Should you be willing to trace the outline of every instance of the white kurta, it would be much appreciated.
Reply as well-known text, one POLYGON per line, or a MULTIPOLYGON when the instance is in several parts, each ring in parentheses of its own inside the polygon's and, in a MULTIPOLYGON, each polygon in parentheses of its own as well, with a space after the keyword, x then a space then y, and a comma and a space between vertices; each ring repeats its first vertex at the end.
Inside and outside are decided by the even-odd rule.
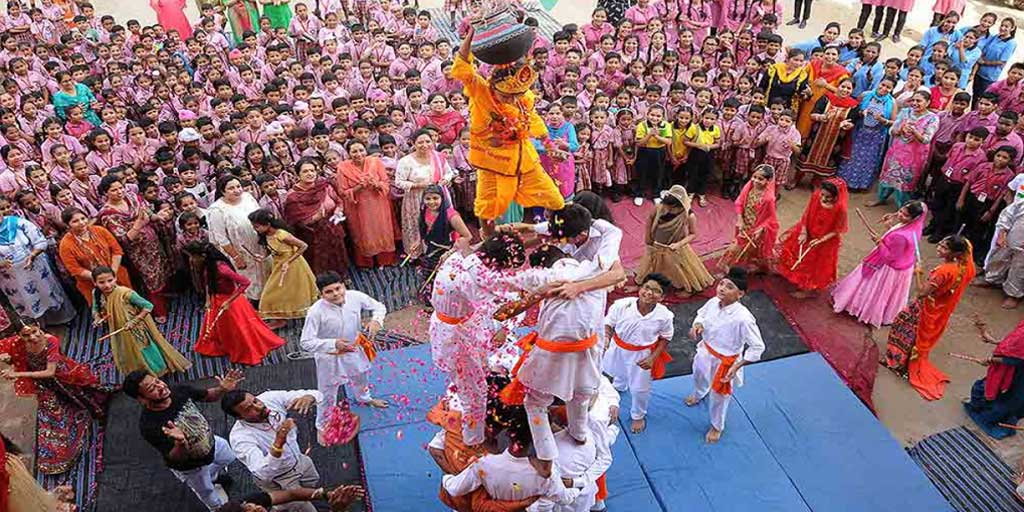
POLYGON ((553 467, 550 478, 542 478, 531 464, 528 457, 518 458, 512 456, 507 450, 500 454, 487 455, 479 459, 457 475, 443 475, 442 486, 453 496, 463 496, 482 486, 491 498, 498 500, 515 501, 535 496, 543 497, 526 510, 532 512, 553 511, 555 504, 566 505, 572 503, 579 494, 580 490, 566 488, 562 482, 557 467, 553 467))
POLYGON ((607 438, 607 425, 600 424, 591 417, 588 421, 588 433, 586 444, 579 444, 569 436, 566 429, 554 434, 559 455, 555 462, 562 476, 573 479, 573 487, 580 490, 580 496, 569 505, 557 505, 554 509, 563 512, 588 512, 595 502, 597 490, 596 480, 607 471, 612 462, 609 440, 607 438))
POLYGON ((265 260, 266 252, 259 242, 259 238, 248 219, 248 215, 261 207, 249 193, 243 193, 240 203, 233 205, 227 204, 223 199, 219 199, 210 206, 206 212, 210 241, 218 247, 232 245, 246 262, 246 269, 235 269, 240 273, 252 282, 245 294, 249 299, 259 301, 266 276, 265 260))
MULTIPOLYGON (((659 339, 672 340, 674 333, 674 314, 662 304, 656 304, 652 311, 642 316, 637 306, 638 298, 621 298, 611 305, 605 319, 605 326, 612 328, 618 337, 629 344, 644 346, 653 344, 659 339)), ((618 346, 614 340, 608 340, 608 348, 603 357, 602 368, 605 373, 612 377, 615 388, 620 391, 628 390, 632 393, 631 410, 631 418, 637 420, 645 418, 651 390, 652 372, 641 368, 638 363, 651 355, 653 349, 634 351, 625 350, 618 346)))
POLYGON ((373 319, 383 326, 386 310, 386 306, 361 292, 347 289, 343 305, 335 305, 323 299, 318 300, 308 310, 300 340, 301 349, 315 354, 318 388, 323 395, 323 401, 318 404, 317 427, 321 428, 326 420, 327 409, 337 401, 337 389, 344 384, 352 384, 357 401, 365 402, 371 399, 367 383, 367 374, 370 368, 370 361, 356 341, 362 326, 362 314, 368 311, 373 319), (340 338, 356 350, 339 355, 330 354, 336 350, 335 343, 340 338))
MULTIPOLYGON (((698 345, 693 364, 695 395, 701 399, 709 395, 709 409, 712 426, 719 431, 724 430, 725 418, 731 395, 721 395, 711 390, 712 379, 722 361, 708 352, 706 344, 723 356, 742 354, 742 359, 748 362, 759 361, 765 346, 754 317, 746 307, 738 302, 721 308, 719 299, 714 297, 698 310, 693 325, 701 324, 704 328, 703 339, 698 345)), ((742 386, 744 369, 740 368, 731 382, 732 386, 742 386)))
MULTIPOLYGON (((568 244, 563 245, 562 249, 569 255, 578 260, 595 261, 601 269, 608 270, 619 258, 619 251, 623 235, 621 229, 602 219, 593 220, 587 241, 580 245, 568 244)), ((534 231, 538 234, 547 236, 550 232, 547 221, 534 225, 534 231)))

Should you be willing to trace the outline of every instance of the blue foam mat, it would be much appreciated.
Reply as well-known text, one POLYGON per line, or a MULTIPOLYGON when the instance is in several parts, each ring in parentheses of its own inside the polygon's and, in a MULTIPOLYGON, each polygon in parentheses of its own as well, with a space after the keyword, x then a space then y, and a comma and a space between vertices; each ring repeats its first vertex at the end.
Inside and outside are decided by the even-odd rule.
POLYGON ((662 510, 688 512, 730 512, 747 510, 789 512, 810 511, 798 492, 759 437, 753 425, 738 407, 731 407, 722 439, 715 446, 704 443, 704 436, 709 427, 707 406, 703 403, 694 407, 686 407, 682 400, 694 389, 691 375, 654 381, 647 417, 647 426, 644 432, 634 435, 628 430, 630 399, 628 394, 623 394, 620 417, 626 437, 653 489, 662 510))
POLYGON ((451 512, 439 501, 438 494, 441 483, 441 473, 426 449, 426 445, 437 431, 437 427, 424 421, 413 424, 382 427, 377 430, 359 433, 359 442, 368 489, 368 500, 375 512, 395 512, 406 511, 429 512, 451 512))
MULTIPOLYGON (((745 369, 747 384, 735 392, 739 407, 730 410, 730 422, 739 408, 751 419, 761 440, 765 443, 784 472, 799 490, 806 503, 815 511, 843 512, 916 510, 932 512, 952 511, 951 507, 885 428, 856 398, 839 379, 820 355, 812 353, 754 365, 745 369)), ((734 424, 727 426, 727 436, 731 435, 734 424)))
POLYGON ((361 420, 361 431, 371 430, 424 421, 426 413, 434 406, 445 391, 446 383, 446 375, 438 370, 432 363, 429 343, 396 350, 380 351, 372 366, 369 379, 371 391, 374 397, 387 399, 391 405, 386 409, 380 409, 356 406, 353 402, 353 411, 359 415, 361 420))
POLYGON ((647 512, 661 512, 662 510, 634 452, 624 435, 620 434, 612 448, 613 462, 607 473, 607 484, 609 493, 606 503, 609 510, 614 511, 647 512))

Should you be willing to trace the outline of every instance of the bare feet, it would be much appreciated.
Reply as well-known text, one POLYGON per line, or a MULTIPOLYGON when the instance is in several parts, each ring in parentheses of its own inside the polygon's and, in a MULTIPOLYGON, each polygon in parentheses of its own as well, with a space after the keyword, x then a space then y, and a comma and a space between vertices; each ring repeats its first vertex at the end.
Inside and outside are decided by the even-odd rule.
POLYGON ((632 420, 631 425, 631 432, 634 434, 638 434, 644 431, 646 427, 646 420, 642 418, 638 419, 632 420))
POLYGON ((365 404, 375 408, 384 409, 389 407, 389 403, 385 400, 381 399, 372 399, 368 401, 365 404))
POLYGON ((1008 310, 1017 308, 1020 303, 1020 299, 1012 297, 1008 297, 1002 302, 1001 307, 1008 310))
POLYGON ((790 292, 790 296, 796 299, 806 299, 812 296, 814 294, 811 292, 800 290, 796 290, 798 291, 790 292))
POLYGON ((283 328, 287 323, 283 320, 271 320, 266 322, 267 327, 271 329, 271 330, 275 330, 283 328))
POLYGON ((885 204, 885 201, 875 200, 873 201, 869 201, 864 203, 865 208, 866 207, 875 207, 880 206, 885 204))
POLYGON ((716 429, 713 427, 708 430, 706 434, 705 439, 708 444, 714 444, 716 443, 721 439, 722 431, 716 429))
POLYGON ((686 405, 691 407, 696 405, 702 400, 695 395, 696 394, 691 394, 685 398, 684 402, 686 405))
POLYGON ((154 321, 158 324, 162 325, 166 323, 167 321, 167 317, 165 316, 161 316, 159 317, 154 317, 154 321))

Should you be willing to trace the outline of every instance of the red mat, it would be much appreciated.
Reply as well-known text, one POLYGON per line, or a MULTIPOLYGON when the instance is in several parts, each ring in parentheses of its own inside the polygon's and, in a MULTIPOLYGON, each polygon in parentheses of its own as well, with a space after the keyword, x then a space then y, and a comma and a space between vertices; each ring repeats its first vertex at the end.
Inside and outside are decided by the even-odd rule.
MULTIPOLYGON (((701 257, 727 247, 732 240, 736 218, 733 201, 716 196, 708 196, 708 207, 695 206, 698 225, 698 236, 692 244, 693 249, 701 257)), ((616 203, 606 199, 606 203, 612 211, 616 225, 623 231, 623 239, 620 249, 620 258, 627 269, 633 269, 642 257, 645 249, 645 233, 649 216, 654 208, 654 203, 646 199, 640 207, 635 206, 630 198, 616 203)))

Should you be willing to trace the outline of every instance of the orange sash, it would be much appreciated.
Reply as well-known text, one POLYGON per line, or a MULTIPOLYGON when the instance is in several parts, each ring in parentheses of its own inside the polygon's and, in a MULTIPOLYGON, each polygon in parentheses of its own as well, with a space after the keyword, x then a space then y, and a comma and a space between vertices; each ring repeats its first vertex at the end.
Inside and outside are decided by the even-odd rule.
POLYGON ((608 492, 606 480, 606 473, 600 476, 596 481, 597 486, 598 490, 596 496, 596 500, 605 500, 608 496, 608 492))
POLYGON ((438 319, 442 322, 446 324, 454 326, 462 323, 466 321, 472 315, 467 315, 463 317, 453 317, 440 312, 435 310, 434 312, 438 319))
POLYGON ((518 340, 517 346, 522 350, 522 354, 512 370, 512 382, 505 387, 499 394, 500 399, 507 405, 522 405, 525 398, 525 387, 517 378, 520 369, 534 346, 550 352, 561 353, 570 353, 586 351, 597 344, 597 333, 583 339, 571 342, 545 340, 540 338, 536 330, 518 340))
POLYGON ((361 333, 357 335, 356 343, 364 352, 369 361, 373 362, 377 356, 377 352, 375 347, 371 341, 364 335, 361 333))
POLYGON ((702 343, 707 352, 719 360, 720 364, 712 379, 711 386, 712 390, 721 395, 731 395, 732 391, 731 382, 722 382, 723 378, 739 357, 739 354, 731 356, 725 356, 712 349, 707 343, 702 343))
MULTIPOLYGON (((655 359, 651 371, 653 379, 660 379, 665 375, 666 365, 673 360, 667 349, 662 351, 660 355, 655 359)), ((622 340, 616 333, 613 338, 616 344, 624 350, 631 351, 640 351, 648 349, 654 350, 658 343, 657 342, 647 345, 635 345, 622 340)))
POLYGON ((468 447, 464 444, 462 436, 462 415, 457 411, 452 410, 447 407, 447 403, 442 400, 431 409, 426 415, 427 421, 441 427, 445 432, 445 441, 444 456, 451 467, 460 472, 474 462, 477 458, 486 453, 482 445, 468 447))
POLYGON ((523 510, 535 500, 505 501, 492 499, 483 487, 477 489, 467 495, 456 497, 451 496, 442 486, 439 492, 439 499, 448 507, 459 512, 518 512, 523 510))

